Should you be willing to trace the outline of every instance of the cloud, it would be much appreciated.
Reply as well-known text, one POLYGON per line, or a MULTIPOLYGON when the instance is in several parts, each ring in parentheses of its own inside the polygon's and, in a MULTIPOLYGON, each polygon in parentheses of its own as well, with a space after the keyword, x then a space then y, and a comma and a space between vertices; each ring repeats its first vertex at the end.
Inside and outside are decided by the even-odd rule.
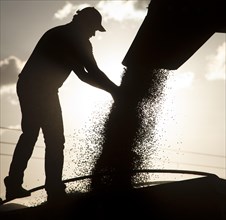
POLYGON ((225 66, 226 54, 226 43, 224 42, 223 44, 218 47, 216 53, 213 55, 207 57, 208 65, 207 69, 207 73, 205 76, 207 80, 225 80, 226 78, 226 70, 225 66))
POLYGON ((11 84, 13 85, 4 85, 0 87, 0 94, 1 96, 11 94, 16 94, 16 88, 15 84, 11 84))
MULTIPOLYGON (((139 1, 137 0, 130 1, 132 0, 117 1, 107 0, 103 1, 104 0, 97 2, 95 6, 94 7, 99 10, 102 15, 104 20, 107 21, 110 19, 118 21, 129 20, 138 20, 142 19, 143 20, 147 12, 147 9, 149 2, 148 0, 139 1)), ((70 2, 66 2, 65 5, 54 14, 54 18, 62 20, 63 19, 67 18, 70 14, 75 14, 77 10, 79 10, 92 5, 86 4, 73 4, 70 2)))
POLYGON ((150 0, 141 0, 143 1, 136 0, 138 1, 134 1, 134 3, 135 9, 139 10, 143 10, 147 8, 148 8, 149 4, 150 4, 150 0))
POLYGON ((61 20, 68 17, 68 16, 72 14, 74 15, 76 12, 76 11, 90 6, 89 4, 85 4, 73 5, 73 4, 69 2, 65 2, 67 3, 63 6, 63 8, 58 10, 54 15, 54 18, 61 20))
POLYGON ((15 84, 17 80, 18 76, 18 75, 22 69, 25 63, 18 58, 14 56, 11 56, 5 59, 0 61, 0 81, 0 88, 2 89, 3 86, 8 86, 12 84, 15 84))
POLYGON ((147 6, 149 5, 144 3, 148 1, 143 1, 141 5, 139 2, 140 1, 100 1, 97 5, 97 9, 99 9, 103 15, 105 21, 107 21, 110 19, 117 20, 115 21, 132 20, 138 20, 142 19, 143 20, 147 12, 147 10, 143 10, 147 8, 148 7, 144 7, 144 5, 147 6))
POLYGON ((54 17, 61 20, 69 15, 72 11, 74 7, 70 2, 66 2, 66 6, 65 4, 64 7, 56 12, 54 15, 54 17))

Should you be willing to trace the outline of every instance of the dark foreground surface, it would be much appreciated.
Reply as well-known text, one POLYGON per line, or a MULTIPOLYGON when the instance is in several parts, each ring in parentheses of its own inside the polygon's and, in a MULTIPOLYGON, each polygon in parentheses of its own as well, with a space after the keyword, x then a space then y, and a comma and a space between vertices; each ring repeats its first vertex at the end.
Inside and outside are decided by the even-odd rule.
POLYGON ((114 190, 102 192, 78 193, 70 194, 65 201, 58 201, 54 204, 49 204, 45 203, 36 207, 24 208, 12 211, 4 211, 0 212, 0 219, 21 219, 25 220, 48 219, 191 219, 226 220, 226 181, 214 176, 212 177, 205 177, 163 184, 152 186, 127 190, 114 190))

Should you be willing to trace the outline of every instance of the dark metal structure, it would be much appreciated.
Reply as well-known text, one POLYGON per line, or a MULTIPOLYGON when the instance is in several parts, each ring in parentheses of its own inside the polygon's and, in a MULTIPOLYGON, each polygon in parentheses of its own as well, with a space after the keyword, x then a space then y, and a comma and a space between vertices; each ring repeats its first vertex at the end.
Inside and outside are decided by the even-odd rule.
MULTIPOLYGON (((202 172, 185 170, 133 170, 132 174, 144 173, 148 174, 155 173, 163 173, 184 174, 197 175, 197 178, 187 180, 175 181, 159 184, 152 186, 152 184, 137 188, 129 189, 121 191, 120 190, 114 191, 109 190, 102 193, 91 192, 70 194, 67 200, 63 201, 58 201, 54 204, 45 204, 28 208, 26 207, 15 210, 0 212, 1 219, 10 219, 25 220, 32 219, 36 220, 43 219, 73 219, 77 218, 90 219, 163 219, 191 219, 224 220, 226 216, 226 184, 225 180, 219 178, 214 174, 202 172)), ((67 183, 73 181, 78 181, 93 178, 91 175, 66 180, 63 182, 67 183)), ((33 192, 42 189, 42 186, 30 190, 33 192)), ((102 175, 109 175, 108 172, 102 175)))
POLYGON ((148 12, 134 40, 122 62, 123 65, 127 67, 136 66, 142 67, 146 70, 151 67, 173 70, 177 69, 193 55, 215 32, 226 33, 226 0, 195 0, 197 1, 189 0, 151 0, 148 8, 148 12))

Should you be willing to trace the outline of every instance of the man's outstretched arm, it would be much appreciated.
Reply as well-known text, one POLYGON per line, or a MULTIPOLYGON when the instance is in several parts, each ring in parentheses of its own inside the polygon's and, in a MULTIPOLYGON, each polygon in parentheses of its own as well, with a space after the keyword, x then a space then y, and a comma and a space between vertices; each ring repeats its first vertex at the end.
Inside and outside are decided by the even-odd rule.
POLYGON ((97 66, 93 66, 95 67, 89 69, 89 71, 85 70, 85 68, 81 67, 76 67, 74 70, 79 79, 86 83, 87 83, 90 85, 103 90, 110 93, 114 99, 119 95, 119 86, 118 86, 111 81, 106 75, 106 74, 101 71, 97 66))

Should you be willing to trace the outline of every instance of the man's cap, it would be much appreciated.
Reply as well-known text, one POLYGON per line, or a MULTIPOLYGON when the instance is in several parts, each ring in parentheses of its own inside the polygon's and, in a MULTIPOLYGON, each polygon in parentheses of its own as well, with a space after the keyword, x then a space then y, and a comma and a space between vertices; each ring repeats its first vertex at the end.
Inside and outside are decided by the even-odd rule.
POLYGON ((80 17, 87 21, 91 23, 95 26, 96 30, 98 30, 102 32, 105 32, 106 31, 104 27, 103 27, 101 23, 102 23, 102 17, 99 11, 94 8, 95 7, 87 7, 81 10, 78 10, 77 13, 78 17, 80 17))

